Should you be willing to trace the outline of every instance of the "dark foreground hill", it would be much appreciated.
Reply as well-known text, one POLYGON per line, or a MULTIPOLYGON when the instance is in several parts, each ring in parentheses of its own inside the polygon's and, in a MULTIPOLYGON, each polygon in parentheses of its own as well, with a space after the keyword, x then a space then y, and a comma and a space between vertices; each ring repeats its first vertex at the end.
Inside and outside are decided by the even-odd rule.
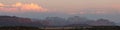
POLYGON ((31 27, 25 26, 27 27, 23 26, 2 26, 4 27, 0 27, 0 30, 42 30, 37 27, 31 27))
POLYGON ((0 30, 120 30, 119 27, 120 29, 120 27, 116 26, 95 26, 83 27, 43 27, 45 28, 41 27, 29 27, 25 26, 27 27, 23 26, 2 26, 4 27, 0 27, 0 30))

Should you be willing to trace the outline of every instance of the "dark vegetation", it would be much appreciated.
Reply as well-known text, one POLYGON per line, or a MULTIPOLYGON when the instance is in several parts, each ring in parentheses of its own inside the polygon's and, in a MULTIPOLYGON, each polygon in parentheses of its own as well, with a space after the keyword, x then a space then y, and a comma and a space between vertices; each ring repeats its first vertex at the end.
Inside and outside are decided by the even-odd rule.
POLYGON ((120 28, 119 26, 95 26, 83 27, 70 27, 72 28, 68 27, 64 27, 60 28, 53 27, 50 29, 50 26, 48 29, 47 27, 45 28, 40 27, 42 28, 39 27, 31 27, 19 26, 2 26, 4 27, 0 27, 0 30, 116 30, 120 30, 119 28, 120 28))
POLYGON ((88 27, 82 28, 79 27, 75 28, 77 30, 120 30, 119 28, 120 28, 119 26, 94 26, 87 28, 88 27))
POLYGON ((0 30, 42 30, 36 27, 31 27, 19 26, 2 26, 4 27, 0 27, 0 30))

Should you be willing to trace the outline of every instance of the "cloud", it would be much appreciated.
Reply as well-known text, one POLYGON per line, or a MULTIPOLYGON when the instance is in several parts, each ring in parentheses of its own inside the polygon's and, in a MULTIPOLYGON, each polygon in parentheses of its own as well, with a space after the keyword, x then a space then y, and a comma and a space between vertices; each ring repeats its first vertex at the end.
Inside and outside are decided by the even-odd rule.
POLYGON ((6 5, 4 5, 4 4, 0 3, 0 8, 6 5))
POLYGON ((42 6, 39 5, 34 3, 30 3, 26 4, 18 2, 19 3, 17 3, 10 5, 6 5, 2 3, 0 3, 0 12, 46 12, 47 10, 47 9, 42 7, 42 6))

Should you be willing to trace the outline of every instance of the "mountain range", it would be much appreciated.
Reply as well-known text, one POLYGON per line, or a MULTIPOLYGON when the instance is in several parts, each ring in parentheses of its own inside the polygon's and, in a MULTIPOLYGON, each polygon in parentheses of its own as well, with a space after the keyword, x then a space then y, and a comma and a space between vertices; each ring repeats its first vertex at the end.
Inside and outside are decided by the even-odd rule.
POLYGON ((52 27, 56 26, 54 27, 59 26, 66 26, 64 27, 68 26, 66 27, 75 26, 117 26, 115 23, 106 19, 90 20, 89 19, 77 16, 70 17, 66 19, 65 18, 57 17, 47 17, 44 19, 36 19, 26 18, 13 16, 0 16, 0 26, 27 26, 40 27, 52 27))

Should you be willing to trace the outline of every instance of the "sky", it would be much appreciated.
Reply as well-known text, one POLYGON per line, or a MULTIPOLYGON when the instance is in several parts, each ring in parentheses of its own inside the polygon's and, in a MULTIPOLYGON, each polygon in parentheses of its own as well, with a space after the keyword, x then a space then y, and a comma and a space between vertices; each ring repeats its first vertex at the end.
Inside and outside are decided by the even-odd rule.
POLYGON ((92 19, 96 19, 103 18, 111 20, 111 21, 120 22, 119 17, 120 19, 120 1, 119 3, 120 0, 0 0, 0 15, 6 15, 17 16, 24 17, 35 18, 39 18, 37 19, 42 18, 49 16, 53 16, 64 17, 77 16, 81 16, 86 17, 92 19))

